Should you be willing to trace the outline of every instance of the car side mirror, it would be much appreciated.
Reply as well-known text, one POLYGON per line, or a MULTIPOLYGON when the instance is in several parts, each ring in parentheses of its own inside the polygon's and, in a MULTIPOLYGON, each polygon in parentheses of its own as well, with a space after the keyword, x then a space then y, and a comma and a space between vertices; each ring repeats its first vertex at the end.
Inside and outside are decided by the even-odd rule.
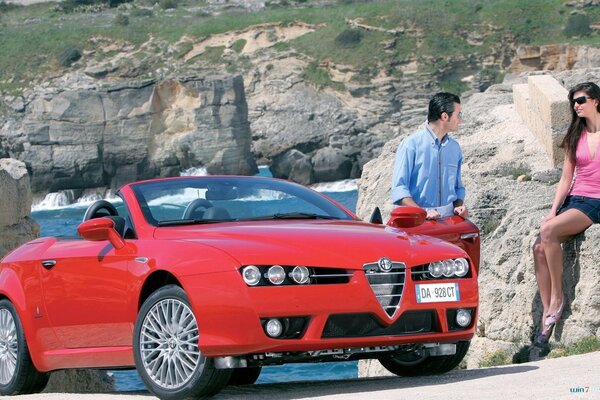
POLYGON ((98 241, 108 240, 116 249, 120 249, 125 246, 125 242, 115 229, 114 221, 108 218, 95 218, 83 222, 78 226, 77 231, 85 240, 98 241))
POLYGON ((419 207, 407 206, 401 206, 396 208, 392 211, 391 216, 386 225, 398 228, 410 228, 418 226, 424 223, 426 218, 427 214, 425 210, 419 207))
POLYGON ((380 207, 375 207, 371 215, 369 222, 375 224, 383 224, 383 221, 380 209, 378 208, 380 207))

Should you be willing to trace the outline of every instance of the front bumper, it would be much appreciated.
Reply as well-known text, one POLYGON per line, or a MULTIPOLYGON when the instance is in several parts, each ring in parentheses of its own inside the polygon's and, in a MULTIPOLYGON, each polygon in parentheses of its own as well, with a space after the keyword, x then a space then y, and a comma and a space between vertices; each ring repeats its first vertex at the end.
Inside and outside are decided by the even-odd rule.
POLYGON ((384 310, 374 294, 363 271, 355 270, 347 284, 313 285, 270 287, 247 287, 236 271, 192 276, 188 276, 183 283, 197 318, 200 331, 200 348, 207 357, 219 357, 275 353, 298 355, 303 352, 334 351, 341 349, 381 348, 391 350, 396 346, 405 346, 417 343, 454 343, 471 339, 474 335, 477 317, 478 297, 477 276, 460 279, 445 279, 444 283, 458 283, 461 300, 436 303, 417 303, 416 283, 407 275, 399 309, 390 317, 384 310), (265 334, 261 319, 305 317, 307 324, 299 338, 273 339, 265 334), (465 328, 458 327, 452 319, 457 309, 470 309, 472 317, 471 323, 465 328))

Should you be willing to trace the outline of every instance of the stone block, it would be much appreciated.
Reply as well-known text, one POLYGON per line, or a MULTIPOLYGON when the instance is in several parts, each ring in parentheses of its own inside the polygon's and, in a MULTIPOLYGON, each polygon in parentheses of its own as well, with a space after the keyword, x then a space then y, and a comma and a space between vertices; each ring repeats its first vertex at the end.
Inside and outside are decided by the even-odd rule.
POLYGON ((536 75, 528 77, 529 95, 531 108, 539 113, 541 118, 547 126, 554 129, 567 131, 571 118, 571 114, 568 99, 568 91, 553 77, 549 75, 536 75))
POLYGON ((528 83, 513 85, 513 101, 516 109, 521 118, 540 143, 548 156, 550 166, 556 166, 564 160, 564 151, 559 147, 571 121, 571 114, 568 99, 568 91, 553 77, 549 75, 535 75, 528 77, 528 83))

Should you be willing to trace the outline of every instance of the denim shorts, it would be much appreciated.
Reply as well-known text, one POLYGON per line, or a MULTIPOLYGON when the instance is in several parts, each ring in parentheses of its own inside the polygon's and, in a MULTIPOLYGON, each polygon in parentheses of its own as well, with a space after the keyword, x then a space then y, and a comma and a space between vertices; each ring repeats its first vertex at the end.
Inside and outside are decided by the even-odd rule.
POLYGON ((570 209, 576 209, 582 212, 588 216, 594 223, 600 223, 600 198, 595 198, 573 195, 575 196, 567 196, 565 200, 562 205, 557 212, 557 215, 570 209))

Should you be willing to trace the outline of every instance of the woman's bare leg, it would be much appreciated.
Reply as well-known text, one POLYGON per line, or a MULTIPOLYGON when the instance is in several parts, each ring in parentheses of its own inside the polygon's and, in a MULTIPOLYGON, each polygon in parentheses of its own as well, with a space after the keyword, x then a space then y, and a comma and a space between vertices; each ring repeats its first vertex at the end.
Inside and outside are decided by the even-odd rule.
POLYGON ((551 281, 549 269, 540 235, 539 234, 533 246, 534 263, 536 279, 543 308, 542 317, 540 326, 543 326, 545 317, 549 310, 551 294, 551 281))
POLYGON ((580 211, 575 209, 570 209, 542 224, 540 231, 541 244, 544 252, 550 279, 550 299, 548 307, 544 306, 546 315, 557 312, 562 305, 564 297, 562 281, 563 271, 563 251, 561 245, 567 238, 583 231, 593 224, 590 218, 580 211))

